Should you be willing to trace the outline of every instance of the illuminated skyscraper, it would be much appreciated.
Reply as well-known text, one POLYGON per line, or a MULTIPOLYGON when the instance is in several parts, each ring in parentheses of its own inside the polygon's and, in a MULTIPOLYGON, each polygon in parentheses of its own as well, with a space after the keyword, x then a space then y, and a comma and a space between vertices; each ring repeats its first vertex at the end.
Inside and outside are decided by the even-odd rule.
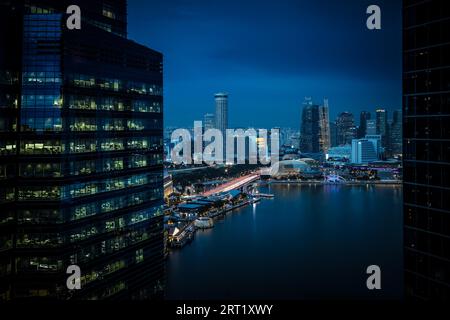
POLYGON ((320 125, 319 134, 319 150, 325 154, 331 146, 330 137, 329 116, 329 112, 328 99, 324 99, 324 104, 321 106, 319 106, 319 127, 320 125))
POLYGON ((215 95, 215 103, 216 107, 215 118, 215 128, 221 131, 225 138, 226 130, 227 128, 228 130, 228 94, 226 93, 218 93, 216 94, 215 95))
POLYGON ((142 299, 161 295, 164 279, 164 251, 162 205, 163 190, 162 145, 162 54, 126 39, 126 0, 6 1, 0 2, 0 20, 8 35, 0 35, 0 107, 1 117, 0 164, 3 177, 0 181, 0 300, 28 298, 71 299, 142 299), (69 30, 66 26, 66 7, 72 4, 80 5, 83 17, 81 30, 69 30), (71 264, 81 268, 81 290, 68 291, 66 269, 71 264))
POLYGON ((376 134, 381 135, 382 139, 382 145, 384 149, 388 148, 389 129, 388 124, 387 117, 388 119, 387 111, 383 109, 377 109, 376 112, 376 134))

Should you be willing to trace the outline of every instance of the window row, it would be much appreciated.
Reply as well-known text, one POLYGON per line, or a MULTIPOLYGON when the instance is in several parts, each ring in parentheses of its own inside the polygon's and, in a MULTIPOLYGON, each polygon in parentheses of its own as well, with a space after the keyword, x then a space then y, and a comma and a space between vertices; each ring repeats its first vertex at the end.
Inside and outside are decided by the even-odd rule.
MULTIPOLYGON (((73 154, 80 153, 103 152, 114 151, 135 150, 162 151, 162 140, 158 137, 149 137, 147 138, 115 138, 93 139, 79 139, 69 142, 64 142, 59 139, 49 140, 25 140, 21 142, 20 151, 21 154, 33 154, 37 155, 54 154, 62 154, 66 153, 73 154)), ((11 142, 0 142, 0 151, 5 154, 14 154, 17 146, 11 142)))
POLYGON ((70 109, 87 110, 120 111, 146 112, 150 112, 159 113, 162 111, 161 102, 142 100, 132 100, 131 103, 127 100, 124 100, 120 98, 112 97, 103 97, 99 98, 84 96, 69 95, 67 99, 68 106, 70 109))
MULTIPOLYGON (((160 208, 154 208, 151 210, 143 210, 138 212, 125 215, 121 217, 117 217, 104 221, 98 223, 80 227, 79 228, 62 233, 27 233, 26 231, 18 232, 17 237, 17 247, 25 248, 40 247, 38 248, 52 247, 64 245, 71 243, 75 243, 116 230, 121 229, 121 231, 127 230, 131 230, 135 228, 139 228, 138 223, 151 220, 154 217, 160 215, 160 208)), ((0 237, 0 251, 7 246, 12 246, 11 236, 6 236, 0 237)))
POLYGON ((77 252, 71 256, 71 263, 75 264, 88 262, 99 257, 111 254, 131 246, 147 240, 155 236, 161 236, 160 242, 162 239, 163 227, 161 223, 148 226, 148 225, 131 230, 120 235, 92 245, 84 246, 77 252))
POLYGON ((450 141, 437 141, 415 140, 405 140, 405 151, 404 158, 407 160, 429 161, 434 162, 450 162, 450 141))
POLYGON ((432 92, 450 91, 450 68, 445 69, 440 69, 428 70, 420 72, 409 73, 404 75, 403 88, 405 94, 423 93, 432 92))
POLYGON ((132 119, 110 118, 103 118, 99 119, 91 118, 75 118, 69 120, 69 125, 70 131, 78 131, 76 132, 85 131, 136 131, 162 129, 162 120, 158 119, 132 119))
POLYGON ((94 88, 113 91, 121 91, 129 93, 139 94, 143 95, 162 96, 162 86, 158 85, 141 82, 129 81, 117 79, 105 78, 96 78, 95 76, 76 74, 69 74, 65 79, 66 85, 85 88, 94 88))
MULTIPOLYGON (((128 157, 103 158, 94 160, 71 161, 68 163, 24 163, 20 164, 19 171, 20 176, 25 177, 58 177, 69 176, 88 175, 98 173, 103 173, 115 171, 120 171, 126 169, 147 167, 158 164, 162 164, 162 155, 158 154, 152 154, 146 155, 134 154, 128 157)), ((7 178, 8 174, 6 166, 0 165, 0 178, 7 178)))
POLYGON ((24 186, 18 187, 18 199, 23 201, 44 200, 56 200, 71 199, 108 192, 120 190, 140 186, 162 183, 162 178, 156 174, 141 174, 128 177, 125 177, 106 179, 73 184, 66 186, 24 186))
MULTIPOLYGON (((132 207, 153 201, 162 198, 162 191, 158 188, 148 190, 124 195, 123 195, 83 204, 67 208, 41 209, 34 208, 20 209, 17 214, 17 220, 19 224, 58 224, 81 219, 101 214, 132 207)), ((155 212, 153 208, 148 208, 144 210, 149 210, 155 214, 162 214, 162 211, 159 209, 155 212)))
POLYGON ((404 202, 406 203, 434 209, 448 210, 450 207, 450 189, 433 188, 424 186, 410 185, 412 184, 405 183, 403 189, 404 187, 404 202))
POLYGON ((405 114, 406 116, 423 115, 450 115, 450 108, 448 107, 450 104, 450 93, 445 94, 422 95, 418 96, 404 96, 404 104, 406 112, 405 114))

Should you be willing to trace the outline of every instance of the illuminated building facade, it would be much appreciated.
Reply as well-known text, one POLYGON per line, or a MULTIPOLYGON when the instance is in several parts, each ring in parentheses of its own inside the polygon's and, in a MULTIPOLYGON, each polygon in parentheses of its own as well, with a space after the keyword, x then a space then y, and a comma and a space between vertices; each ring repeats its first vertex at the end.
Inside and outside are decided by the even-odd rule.
POLYGON ((161 296, 164 283, 164 251, 162 205, 163 192, 162 143, 162 54, 126 39, 126 0, 72 1, 1 1, 0 20, 8 24, 12 35, 2 36, 0 63, 1 82, 0 93, 0 111, 2 115, 0 164, 2 175, 0 182, 0 300, 33 298, 64 299, 143 299, 161 296), (66 26, 65 8, 71 4, 79 5, 82 12, 82 30, 69 30, 66 26), (66 267, 77 264, 81 270, 81 290, 69 291, 66 286, 66 267))

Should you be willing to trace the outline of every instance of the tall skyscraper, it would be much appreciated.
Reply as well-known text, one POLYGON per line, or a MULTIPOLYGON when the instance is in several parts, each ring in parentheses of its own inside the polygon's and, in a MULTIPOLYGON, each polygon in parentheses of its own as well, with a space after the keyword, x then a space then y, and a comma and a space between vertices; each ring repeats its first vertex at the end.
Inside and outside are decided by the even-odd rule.
POLYGON ((329 116, 329 112, 328 99, 324 99, 324 102, 322 106, 319 106, 319 124, 320 128, 319 133, 319 150, 324 153, 326 153, 330 147, 330 137, 329 116))
POLYGON ((211 129, 215 128, 215 115, 210 113, 206 113, 204 116, 203 126, 205 131, 211 129))
POLYGON ((448 53, 450 48, 450 13, 448 3, 439 0, 423 1, 403 0, 403 89, 403 115, 404 185, 403 189, 404 209, 404 243, 405 249, 404 258, 406 294, 408 298, 424 300, 450 300, 450 125, 450 76, 449 71, 450 57, 448 53))
POLYGON ((163 196, 162 137, 162 54, 126 39, 126 0, 14 1, 1 0, 0 5, 0 22, 7 34, 0 34, 0 110, 1 116, 0 165, 3 176, 0 182, 0 300, 28 298, 73 299, 142 299, 161 295, 164 281, 164 243, 162 201, 163 196), (69 30, 66 26, 66 7, 72 4, 80 6, 83 18, 81 30, 69 30), (68 291, 66 268, 75 264, 81 268, 81 290, 68 291))
POLYGON ((347 112, 343 112, 338 115, 336 122, 337 130, 337 144, 340 145, 351 144, 353 139, 356 138, 356 129, 354 121, 354 117, 352 113, 347 112))
POLYGON ((388 147, 388 142, 389 138, 388 134, 388 118, 387 111, 383 109, 377 109, 376 112, 376 134, 381 135, 382 139, 382 144, 383 148, 387 149, 388 147))
POLYGON ((371 114, 370 112, 362 111, 360 114, 360 123, 358 129, 358 138, 363 138, 367 133, 367 121, 371 119, 371 114))
POLYGON ((226 129, 228 129, 228 94, 226 93, 218 93, 216 94, 215 95, 215 103, 216 107, 215 118, 215 128, 220 130, 224 136, 224 142, 225 140, 226 129))
POLYGON ((320 151, 319 134, 320 136, 320 123, 319 106, 314 104, 313 103, 311 98, 306 98, 303 104, 301 124, 300 145, 300 151, 304 153, 319 153, 320 151))
POLYGON ((390 127, 389 132, 390 137, 389 138, 389 153, 393 156, 401 155, 402 153, 402 114, 401 110, 397 110, 393 112, 393 120, 390 127))

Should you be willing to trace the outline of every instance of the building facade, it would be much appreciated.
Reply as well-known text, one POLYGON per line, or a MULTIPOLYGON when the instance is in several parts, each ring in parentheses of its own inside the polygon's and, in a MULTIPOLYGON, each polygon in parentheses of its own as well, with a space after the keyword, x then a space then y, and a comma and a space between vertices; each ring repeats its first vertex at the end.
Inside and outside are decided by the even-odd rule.
POLYGON ((366 111, 362 111, 360 114, 360 121, 358 129, 358 133, 357 137, 360 138, 364 138, 367 133, 367 121, 371 119, 371 113, 366 111))
POLYGON ((377 109, 376 112, 376 134, 381 135, 382 139, 382 144, 383 148, 388 149, 389 134, 388 119, 388 114, 386 110, 384 109, 377 109))
POLYGON ((303 153, 320 153, 320 144, 319 139, 321 130, 320 125, 320 121, 319 106, 314 104, 310 98, 306 98, 303 104, 301 123, 300 142, 300 151, 303 153))
POLYGON ((377 160, 377 156, 375 148, 373 142, 366 139, 352 139, 352 147, 351 162, 355 164, 367 164, 377 160))
POLYGON ((404 207, 404 261, 406 294, 408 298, 423 300, 450 300, 450 108, 450 53, 450 10, 447 2, 435 0, 428 1, 407 0, 403 2, 403 125, 404 207))
POLYGON ((163 191, 162 144, 162 54, 126 39, 126 1, 35 1, 1 1, 1 18, 13 20, 15 38, 1 39, 1 112, 6 115, 2 132, 0 162, 2 171, 0 209, 1 246, 0 255, 0 300, 37 298, 58 299, 143 299, 162 296, 164 284, 164 242, 162 208, 163 191), (66 4, 78 4, 83 16, 81 30, 69 30, 66 26, 66 4), (81 290, 68 290, 66 268, 76 264, 81 270, 81 290))
POLYGON ((215 128, 221 131, 224 137, 226 133, 226 129, 228 129, 228 94, 226 93, 218 93, 216 94, 215 95, 215 104, 216 108, 215 117, 215 128))
POLYGON ((338 115, 336 122, 337 130, 337 145, 351 144, 353 139, 356 138, 356 133, 357 135, 353 114, 348 112, 343 112, 338 115))

